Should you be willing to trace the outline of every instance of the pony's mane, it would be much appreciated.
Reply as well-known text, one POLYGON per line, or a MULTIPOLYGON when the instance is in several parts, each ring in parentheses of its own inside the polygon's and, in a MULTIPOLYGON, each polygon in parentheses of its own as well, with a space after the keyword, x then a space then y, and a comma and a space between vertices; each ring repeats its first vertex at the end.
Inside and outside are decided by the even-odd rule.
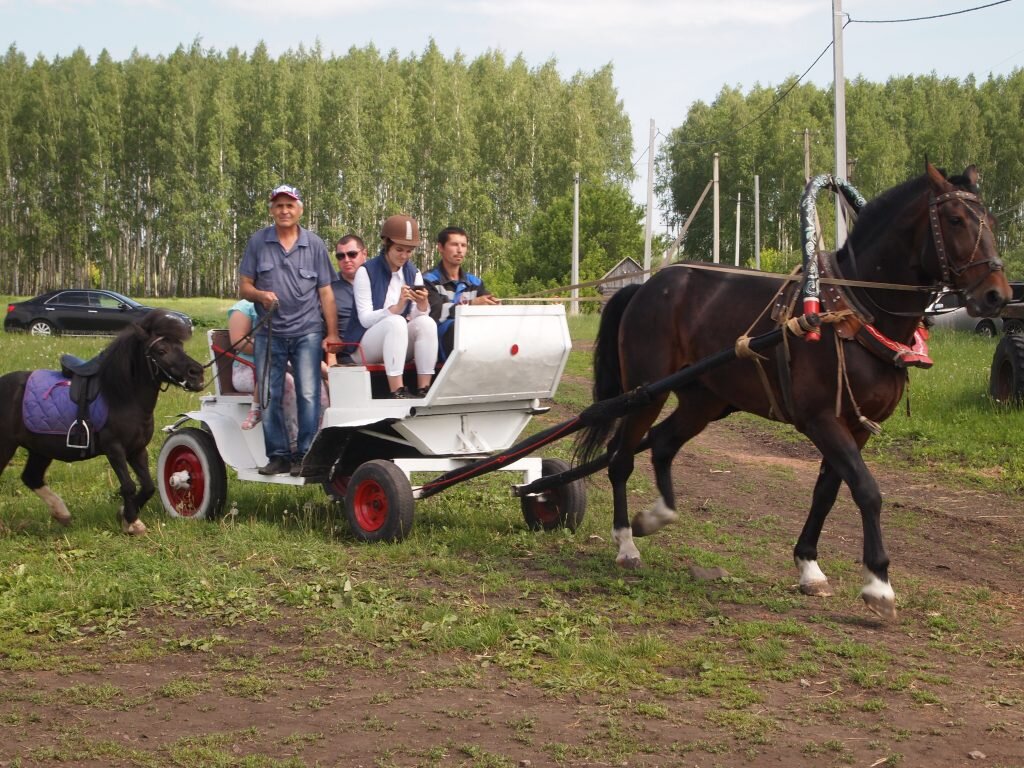
POLYGON ((103 391, 108 398, 121 399, 134 399, 139 384, 151 380, 145 357, 147 348, 153 339, 160 337, 174 341, 185 342, 191 335, 191 328, 177 316, 161 309, 156 309, 149 312, 143 319, 124 328, 102 353, 103 360, 100 374, 103 391))

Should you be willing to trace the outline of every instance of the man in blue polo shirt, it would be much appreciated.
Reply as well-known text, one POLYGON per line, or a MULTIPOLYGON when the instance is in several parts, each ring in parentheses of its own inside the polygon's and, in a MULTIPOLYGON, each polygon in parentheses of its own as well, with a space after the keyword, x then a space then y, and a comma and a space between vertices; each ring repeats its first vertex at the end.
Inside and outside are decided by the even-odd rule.
POLYGON ((303 459, 319 427, 320 389, 320 363, 325 345, 339 342, 334 295, 331 286, 335 273, 323 239, 298 225, 304 209, 301 195, 295 187, 281 184, 270 193, 269 211, 274 224, 258 231, 248 241, 239 270, 239 296, 256 304, 258 329, 255 334, 255 354, 258 396, 264 392, 264 381, 269 381, 269 402, 264 411, 264 437, 268 464, 259 470, 260 474, 271 475, 289 472, 294 476, 301 475, 303 459), (290 362, 297 398, 298 436, 295 454, 290 450, 282 406, 285 372, 290 362), (269 312, 271 316, 268 322, 263 322, 269 312))

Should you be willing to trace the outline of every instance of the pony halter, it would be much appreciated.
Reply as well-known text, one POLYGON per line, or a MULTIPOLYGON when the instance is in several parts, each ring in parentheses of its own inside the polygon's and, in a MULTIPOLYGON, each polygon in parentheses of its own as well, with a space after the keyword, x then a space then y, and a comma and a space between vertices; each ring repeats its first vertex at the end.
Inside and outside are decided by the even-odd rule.
POLYGON ((956 287, 953 281, 971 267, 985 264, 989 264, 989 273, 1003 270, 1003 264, 999 256, 992 256, 976 261, 984 231, 988 225, 987 220, 988 211, 976 194, 961 190, 953 190, 937 196, 931 195, 929 199, 929 219, 937 258, 941 274, 942 284, 951 287, 956 287), (938 207, 953 200, 960 200, 978 221, 978 235, 970 256, 960 268, 950 260, 945 245, 938 214, 938 207))
MULTIPOLYGON (((146 359, 151 377, 159 384, 173 384, 182 388, 186 388, 187 381, 183 379, 181 380, 176 379, 154 355, 152 350, 155 345, 165 338, 162 336, 154 336, 147 344, 145 350, 146 359)), ((166 386, 162 389, 166 390, 166 386)))

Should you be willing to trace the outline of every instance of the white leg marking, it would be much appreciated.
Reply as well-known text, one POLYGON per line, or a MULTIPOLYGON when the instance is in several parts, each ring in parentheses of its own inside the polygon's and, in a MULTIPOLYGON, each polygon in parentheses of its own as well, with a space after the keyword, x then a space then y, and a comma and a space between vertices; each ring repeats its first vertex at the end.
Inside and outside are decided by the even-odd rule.
POLYGON ((865 569, 865 584, 861 592, 861 596, 869 609, 885 620, 895 621, 897 615, 895 604, 895 594, 890 584, 880 579, 865 569))
POLYGON ((831 592, 827 577, 820 568, 816 560, 804 560, 796 557, 796 564, 800 573, 799 588, 803 594, 815 596, 831 596, 831 592))
POLYGON ((622 567, 633 569, 641 567, 642 563, 639 551, 635 545, 631 529, 627 527, 622 529, 613 529, 612 535, 612 539, 618 547, 618 554, 616 558, 616 564, 622 567))
POLYGON ((678 516, 677 512, 665 504, 663 499, 659 497, 658 501, 648 509, 637 514, 633 521, 633 526, 644 535, 649 535, 656 532, 667 525, 677 520, 678 516))
POLYGON ((138 517, 133 523, 128 524, 124 516, 124 509, 123 506, 119 509, 118 518, 120 520, 123 533, 134 536, 138 536, 147 533, 147 529, 143 522, 138 517))
POLYGON ((34 491, 46 504, 50 510, 51 515, 53 519, 62 525, 69 525, 71 521, 71 514, 62 499, 57 495, 47 486, 44 486, 34 491))

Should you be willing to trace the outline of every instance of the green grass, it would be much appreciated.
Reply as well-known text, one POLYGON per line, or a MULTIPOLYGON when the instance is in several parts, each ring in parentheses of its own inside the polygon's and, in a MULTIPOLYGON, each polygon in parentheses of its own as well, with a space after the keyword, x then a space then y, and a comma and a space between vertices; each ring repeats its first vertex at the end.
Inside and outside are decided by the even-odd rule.
MULTIPOLYGON (((825 698, 813 713, 814 718, 874 717, 882 730, 892 696, 915 708, 942 704, 950 694, 950 678, 878 643, 852 623, 834 622, 831 614, 793 618, 807 602, 757 572, 769 535, 784 536, 780 517, 769 515, 739 526, 750 514, 723 504, 706 506, 657 538, 636 541, 649 568, 629 575, 612 567, 608 533, 610 499, 604 479, 590 484, 587 516, 578 532, 528 533, 506 480, 492 474, 417 504, 415 528, 404 542, 385 546, 361 545, 348 532, 343 512, 316 487, 294 488, 241 483, 229 477, 228 500, 238 514, 207 524, 167 518, 155 500, 142 513, 151 534, 138 540, 122 536, 116 524, 117 483, 103 460, 51 466, 48 482, 67 500, 75 519, 70 529, 55 528, 39 499, 19 483, 25 454, 20 451, 0 479, 0 671, 71 673, 83 671, 111 647, 137 660, 171 657, 211 659, 210 669, 202 678, 173 677, 154 693, 160 699, 197 699, 213 688, 246 702, 266 699, 287 682, 273 660, 279 650, 263 644, 255 657, 238 654, 236 628, 253 624, 284 633, 301 631, 306 652, 295 675, 308 682, 335 678, 339 669, 423 669, 418 685, 437 689, 474 683, 482 666, 498 668, 514 684, 531 684, 547 696, 607 696, 652 730, 677 715, 677 701, 700 701, 710 738, 678 747, 712 753, 733 749, 755 755, 785 727, 764 704, 774 685, 797 689, 804 677, 820 691, 850 691, 851 697, 825 698), (732 578, 710 586, 686 577, 686 564, 725 565, 732 578), (694 628, 691 641, 666 642, 665 633, 677 625, 694 628), (453 663, 433 668, 429 660, 444 653, 453 663)), ((912 418, 899 411, 871 444, 871 457, 1003 490, 1024 488, 1017 448, 1024 424, 1023 413, 994 407, 985 398, 993 341, 936 332, 933 338, 934 369, 912 372, 912 418)), ((1019 673, 1020 650, 988 641, 981 627, 1008 627, 1017 615, 997 594, 968 583, 940 591, 908 574, 901 582, 905 632, 953 658, 985 659, 995 677, 1019 673)), ((90 357, 106 340, 5 335, 5 369, 51 367, 61 351, 90 357)), ((586 758, 622 762, 643 749, 633 733, 620 734, 611 720, 592 747, 549 743, 543 749, 564 762, 586 758)), ((70 733, 34 755, 41 760, 144 760, 128 748, 70 733)), ((176 764, 241 764, 225 752, 226 739, 248 739, 241 733, 182 740, 164 748, 176 764)), ((575 351, 558 395, 558 403, 575 412, 588 404, 588 353, 575 351)), ((113 683, 67 687, 66 698, 82 707, 114 707, 121 692, 113 683)), ((852 611, 858 579, 855 563, 824 562, 837 588, 840 613, 852 611)), ((173 388, 161 396, 155 417, 159 427, 197 406, 196 396, 173 388)), ((839 741, 807 742, 803 753, 841 763, 848 757, 839 741)), ((230 303, 216 300, 173 303, 176 308, 211 319, 230 303)), ((503 759, 471 745, 454 746, 476 765, 504 765, 503 759)), ((1009 707, 1022 705, 994 676, 988 698, 1009 707)), ((571 318, 574 338, 592 340, 597 318, 571 318)), ((533 721, 520 714, 508 724, 525 743, 533 738, 533 721)), ((206 360, 205 334, 197 333, 188 346, 193 357, 206 360)), ((18 702, 33 692, 7 687, 0 702, 18 702)), ((651 485, 637 472, 629 493, 649 493, 651 485)), ((905 515, 897 523, 909 533, 923 524, 905 515)), ((312 694, 302 705, 316 711, 327 701, 312 694)), ((153 466, 163 438, 158 434, 149 448, 153 466)), ((558 444, 543 452, 565 456, 570 446, 558 444)))

